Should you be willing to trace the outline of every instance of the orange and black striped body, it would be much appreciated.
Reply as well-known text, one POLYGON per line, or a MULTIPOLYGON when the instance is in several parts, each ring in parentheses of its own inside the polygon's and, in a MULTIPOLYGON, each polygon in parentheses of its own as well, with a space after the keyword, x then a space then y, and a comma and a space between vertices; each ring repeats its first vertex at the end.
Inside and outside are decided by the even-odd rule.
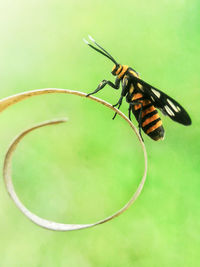
POLYGON ((143 89, 142 85, 139 83, 134 83, 132 77, 139 77, 138 73, 131 68, 126 65, 119 65, 116 70, 116 66, 113 67, 112 72, 115 71, 115 75, 117 75, 118 79, 122 81, 122 83, 126 89, 123 94, 126 94, 126 98, 127 102, 131 105, 131 109, 136 119, 139 123, 139 125, 146 134, 154 140, 156 141, 164 138, 164 129, 162 125, 162 122, 157 110, 152 103, 150 99, 149 99, 142 93, 143 89))
POLYGON ((141 111, 141 126, 144 132, 150 137, 154 140, 159 140, 164 138, 164 129, 162 125, 162 122, 157 110, 153 105, 150 100, 144 98, 142 94, 140 93, 133 93, 133 94, 130 101, 134 103, 139 102, 139 103, 132 106, 132 111, 137 121, 139 121, 139 116, 141 111))
POLYGON ((139 75, 133 69, 129 68, 124 79, 129 78, 128 91, 126 97, 127 102, 131 104, 131 110, 143 131, 150 137, 155 141, 164 139, 164 129, 162 125, 162 121, 157 110, 154 106, 149 98, 142 93, 143 89, 143 86, 139 83, 134 83, 131 79, 131 77, 135 77, 139 78, 139 75))

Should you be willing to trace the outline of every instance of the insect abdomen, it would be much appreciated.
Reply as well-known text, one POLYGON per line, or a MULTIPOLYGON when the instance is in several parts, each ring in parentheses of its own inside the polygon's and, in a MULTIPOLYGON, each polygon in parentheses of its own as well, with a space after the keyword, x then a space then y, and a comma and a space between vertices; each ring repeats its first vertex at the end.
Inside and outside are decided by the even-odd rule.
POLYGON ((140 102, 141 104, 138 104, 132 106, 132 111, 138 122, 139 120, 139 115, 141 111, 141 105, 142 103, 141 125, 144 132, 150 137, 154 140, 159 140, 164 138, 164 129, 162 125, 162 122, 157 110, 152 104, 150 100, 146 99, 144 99, 143 95, 140 93, 136 93, 132 96, 131 100, 135 102, 136 101, 140 102))

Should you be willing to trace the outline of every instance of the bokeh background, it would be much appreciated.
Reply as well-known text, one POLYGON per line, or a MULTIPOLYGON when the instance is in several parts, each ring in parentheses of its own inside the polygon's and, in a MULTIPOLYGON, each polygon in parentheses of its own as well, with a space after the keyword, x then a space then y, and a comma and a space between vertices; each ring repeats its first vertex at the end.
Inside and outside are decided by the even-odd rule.
MULTIPOLYGON (((191 127, 184 127, 162 116, 166 134, 165 141, 155 142, 144 136, 149 159, 148 178, 143 191, 136 203, 124 214, 113 221, 95 228, 73 232, 55 232, 42 229, 30 222, 19 212, 6 193, 2 178, 0 184, 0 266, 68 266, 72 267, 115 266, 159 267, 163 266, 199 266, 200 234, 200 140, 199 116, 200 82, 200 45, 200 5, 198 0, 157 0, 141 1, 132 0, 118 1, 77 0, 71 1, 53 0, 1 0, 0 6, 0 98, 28 90, 51 87, 79 90, 88 93, 95 89, 102 79, 114 79, 110 73, 112 66, 111 62, 85 45, 81 39, 90 34, 121 63, 129 65, 138 71, 143 79, 173 97, 184 106, 191 116, 193 123, 191 127)), ((69 123, 56 126, 51 126, 35 131, 24 139, 15 154, 13 164, 13 176, 16 189, 26 206, 42 217, 60 222, 71 223, 90 223, 109 215, 121 207, 129 199, 136 188, 143 172, 144 161, 141 149, 136 138, 122 119, 118 117, 112 122, 113 113, 97 103, 74 96, 57 94, 35 97, 17 104, 0 114, 0 163, 2 168, 4 155, 9 144, 20 131, 42 121, 55 118, 68 117, 69 123)), ((115 105, 119 97, 119 92, 108 87, 97 96, 115 105)), ((126 115, 128 106, 124 101, 122 110, 126 115)))

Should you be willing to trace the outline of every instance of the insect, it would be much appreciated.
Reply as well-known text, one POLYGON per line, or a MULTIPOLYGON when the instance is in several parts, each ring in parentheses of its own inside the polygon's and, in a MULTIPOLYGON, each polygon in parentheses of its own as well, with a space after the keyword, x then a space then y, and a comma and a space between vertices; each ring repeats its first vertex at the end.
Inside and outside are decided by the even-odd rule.
MULTIPOLYGON (((156 141, 159 140, 164 139, 164 130, 161 119, 157 110, 157 108, 165 115, 169 116, 172 120, 181 124, 186 125, 191 125, 191 120, 188 114, 185 110, 180 104, 170 97, 161 91, 147 83, 140 78, 138 73, 132 68, 126 65, 121 65, 103 48, 89 35, 89 39, 96 45, 96 47, 89 43, 87 40, 83 39, 86 44, 109 59, 114 63, 114 66, 111 73, 116 77, 115 84, 108 80, 103 80, 93 92, 88 94, 87 96, 92 95, 103 89, 107 85, 108 85, 117 90, 120 88, 120 82, 122 87, 121 95, 117 103, 112 107, 116 107, 119 109, 122 104, 123 98, 126 97, 126 100, 129 104, 129 118, 131 121, 131 111, 135 117, 138 122, 139 132, 142 139, 143 140, 141 133, 141 129, 151 138, 156 141)), ((116 117, 117 113, 115 113, 113 119, 116 117)))

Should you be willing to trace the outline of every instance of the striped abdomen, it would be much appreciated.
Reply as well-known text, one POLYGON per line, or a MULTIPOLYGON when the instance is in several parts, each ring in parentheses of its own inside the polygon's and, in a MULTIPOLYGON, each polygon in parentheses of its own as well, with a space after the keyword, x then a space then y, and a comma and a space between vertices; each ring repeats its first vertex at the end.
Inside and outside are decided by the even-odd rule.
MULTIPOLYGON (((146 99, 144 99, 143 95, 140 93, 136 93, 132 95, 131 101, 137 101, 141 103, 142 103, 142 116, 141 114, 142 120, 142 128, 145 133, 154 140, 159 140, 164 138, 164 129, 162 125, 162 122, 157 110, 156 109, 152 104, 150 100, 146 99)), ((139 116, 141 109, 141 104, 137 104, 132 106, 132 111, 138 121, 139 120, 139 116)))

